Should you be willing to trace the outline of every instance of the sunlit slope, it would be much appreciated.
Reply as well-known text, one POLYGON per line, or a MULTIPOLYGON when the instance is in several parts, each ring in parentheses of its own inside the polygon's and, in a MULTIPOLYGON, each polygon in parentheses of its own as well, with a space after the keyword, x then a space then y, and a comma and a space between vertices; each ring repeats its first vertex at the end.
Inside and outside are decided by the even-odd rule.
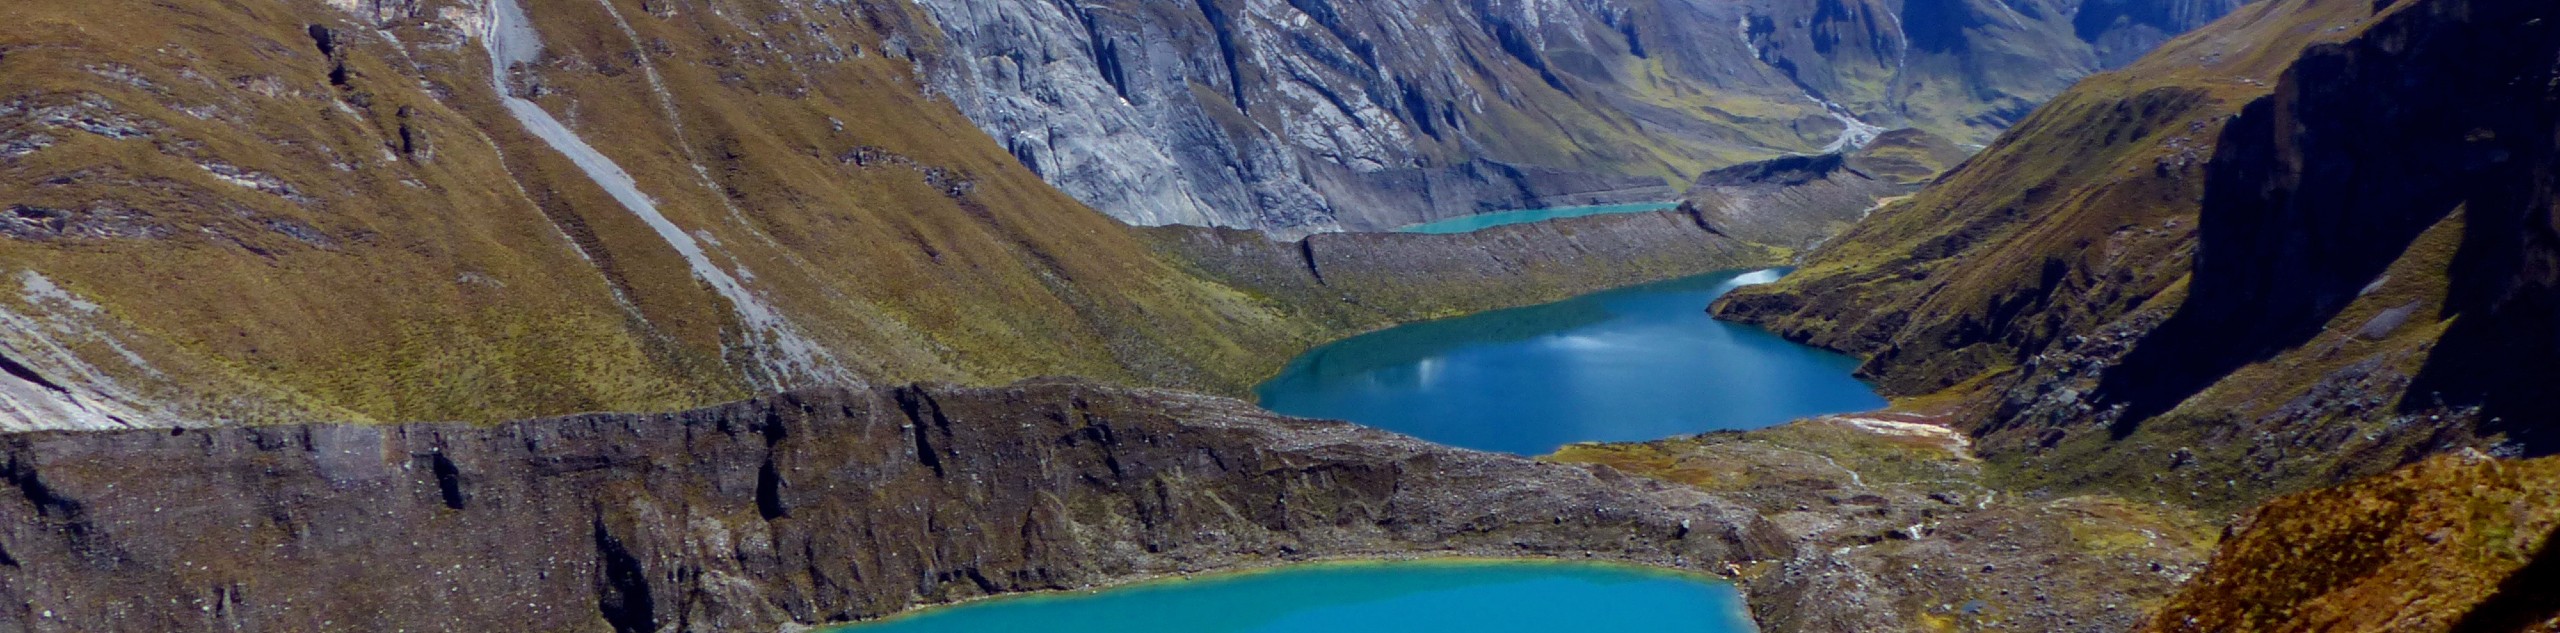
POLYGON ((2550 458, 2516 461, 2473 458, 2440 458, 2347 485, 2287 496, 2252 512, 2239 533, 2225 539, 2208 572, 2193 580, 2142 628, 2149 631, 2548 631, 2560 629, 2560 607, 2550 596, 2560 574, 2560 461, 2550 458))
POLYGON ((544 51, 505 80, 633 179, 675 232, 660 231, 503 110, 483 43, 489 17, 480 3, 427 0, 349 11, 324 2, 151 3, 33 1, 0 6, 0 140, 0 206, 7 209, 0 259, 8 278, 10 417, 73 418, 92 425, 337 420, 501 419, 586 410, 664 410, 742 397, 754 391, 848 378, 1000 381, 1064 372, 1233 391, 1318 334, 1229 289, 1177 272, 1118 224, 1049 189, 949 107, 917 89, 899 32, 917 27, 905 5, 880 3, 813 8, 796 3, 531 0, 524 4, 544 51), (749 302, 767 306, 791 331, 760 323, 749 302), (744 289, 725 293, 703 261, 744 289), (792 337, 811 346, 790 363, 792 337))

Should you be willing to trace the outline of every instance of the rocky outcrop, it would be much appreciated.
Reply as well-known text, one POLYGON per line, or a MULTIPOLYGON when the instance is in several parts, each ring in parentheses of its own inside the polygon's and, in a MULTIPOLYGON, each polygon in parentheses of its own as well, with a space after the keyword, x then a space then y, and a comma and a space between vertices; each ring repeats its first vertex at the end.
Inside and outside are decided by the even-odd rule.
POLYGON ((917 48, 924 79, 1050 183, 1115 216, 1139 224, 1179 223, 1265 229, 1284 237, 1331 230, 1387 228, 1470 213, 1550 204, 1558 197, 1616 202, 1708 169, 1784 153, 1846 150, 1890 126, 1915 126, 1978 143, 2101 64, 2099 52, 2122 59, 2237 6, 2235 0, 2132 0, 2091 4, 1989 0, 1785 0, 1745 3, 1686 0, 1561 0, 1532 2, 1220 0, 1199 2, 920 0, 942 37, 917 48))
POLYGON ((2342 486, 2286 496, 2256 510, 2222 542, 2208 570, 2171 599, 2138 630, 2164 632, 2253 631, 2304 631, 2507 632, 2560 630, 2560 602, 2552 601, 2552 588, 2560 584, 2560 500, 2560 459, 2494 460, 2475 455, 2440 458, 2342 486))
POLYGON ((187 431, 49 432, 0 437, 0 477, 12 490, 0 507, 0 615, 9 630, 749 631, 875 617, 916 605, 1008 592, 1076 588, 1155 575, 1331 557, 1445 555, 1587 557, 1701 568, 1787 556, 1788 541, 1754 512, 1686 488, 1594 469, 1453 449, 1340 423, 1286 420, 1232 400, 1068 382, 1037 382, 997 389, 922 387, 806 391, 678 414, 583 416, 492 425, 298 426, 187 431))
POLYGON ((1924 417, 1896 414, 1858 414, 1816 418, 1765 429, 1629 444, 1569 446, 1549 459, 1570 463, 1604 464, 1627 472, 1674 481, 1757 509, 1796 543, 1795 557, 1746 572, 1748 596, 1763 631, 2124 631, 2145 614, 2139 605, 2163 601, 2203 567, 2216 531, 2201 515, 2170 505, 2099 495, 2053 496, 2000 487, 1986 475, 1986 464, 1974 458, 1964 435, 1924 417))

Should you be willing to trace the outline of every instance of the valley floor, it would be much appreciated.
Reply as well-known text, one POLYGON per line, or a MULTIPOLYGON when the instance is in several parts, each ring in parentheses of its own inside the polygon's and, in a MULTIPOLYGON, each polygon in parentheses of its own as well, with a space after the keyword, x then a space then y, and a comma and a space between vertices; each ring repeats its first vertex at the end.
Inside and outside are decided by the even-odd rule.
POLYGON ((1745 581, 1756 617, 1770 631, 1992 631, 2128 631, 2146 614, 2157 609, 2180 584, 2202 570, 2216 540, 2217 522, 2184 508, 2097 495, 2056 496, 2002 488, 1988 479, 1964 436, 1919 415, 1878 413, 1821 417, 1769 429, 1636 444, 1577 445, 1547 458, 1560 463, 1593 464, 1678 483, 1745 504, 1769 518, 1794 543, 1794 557, 1735 570, 1745 581))

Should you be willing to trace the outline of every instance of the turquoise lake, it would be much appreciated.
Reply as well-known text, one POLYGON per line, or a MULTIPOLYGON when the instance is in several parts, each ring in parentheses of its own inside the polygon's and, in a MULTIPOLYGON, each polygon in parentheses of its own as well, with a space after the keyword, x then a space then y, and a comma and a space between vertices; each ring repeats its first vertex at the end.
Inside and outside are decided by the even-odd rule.
POLYGON ((1352 421, 1455 446, 1536 456, 1581 441, 1645 441, 1718 430, 1759 428, 1807 416, 1884 408, 1886 401, 1853 375, 1856 359, 1796 344, 1758 328, 1713 320, 1704 310, 1716 298, 1742 285, 1776 280, 1780 270, 1724 272, 1594 294, 1554 303, 1400 326, 1327 345, 1302 355, 1257 390, 1261 406, 1287 415, 1352 421))
MULTIPOLYGON (((1560 302, 1407 325, 1344 340, 1306 353, 1257 390, 1264 407, 1289 415, 1349 420, 1456 446, 1537 455, 1579 441, 1641 441, 1726 429, 1758 428, 1806 416, 1882 408, 1886 402, 1852 375, 1856 360, 1793 343, 1756 328, 1714 321, 1704 311, 1713 300, 1742 285, 1775 281, 1781 270, 1723 272, 1583 296, 1560 302)), ((842 630, 846 633, 941 633, 1027 631, 1066 633, 1548 633, 1563 631, 1634 631, 1669 633, 1741 633, 1755 630, 1735 589, 1715 580, 1615 566, 1535 562, 1426 562, 1312 566, 1076 593, 1010 597, 926 611, 842 630)))
POLYGON ((1478 214, 1406 226, 1395 230, 1399 232, 1435 234, 1465 233, 1497 226, 1596 215, 1659 211, 1678 208, 1679 202, 1649 202, 1639 203, 1517 210, 1478 214))
POLYGON ((1421 562, 1310 566, 1186 581, 1146 584, 1097 592, 1010 597, 926 611, 877 623, 846 627, 842 633, 985 633, 1023 631, 1047 633, 1449 633, 1611 631, 1658 633, 1740 633, 1753 631, 1737 592, 1722 582, 1623 567, 1535 562, 1505 563, 1443 563, 1421 562))

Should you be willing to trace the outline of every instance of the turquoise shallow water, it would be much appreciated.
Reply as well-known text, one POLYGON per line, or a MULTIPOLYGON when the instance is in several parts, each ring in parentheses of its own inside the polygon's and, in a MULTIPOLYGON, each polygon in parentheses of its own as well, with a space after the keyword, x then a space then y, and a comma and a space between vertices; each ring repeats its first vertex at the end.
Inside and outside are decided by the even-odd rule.
POLYGON ((1612 566, 1524 562, 1520 563, 1395 563, 1313 566, 1192 581, 1148 584, 1087 594, 1062 594, 1006 598, 923 612, 883 622, 843 628, 840 633, 987 633, 1020 631, 1046 633, 1463 633, 1609 631, 1657 633, 1737 633, 1753 631, 1736 591, 1722 582, 1612 566))
POLYGON ((1642 441, 1726 429, 1758 428, 1807 416, 1882 408, 1887 402, 1851 375, 1856 359, 1795 344, 1760 329, 1712 320, 1703 310, 1714 299, 1740 285, 1775 281, 1780 271, 1731 271, 1583 296, 1561 302, 1408 325, 1348 339, 1306 353, 1256 390, 1263 407, 1294 416, 1348 420, 1454 446, 1539 455, 1579 441, 1642 441))
POLYGON ((1679 202, 1650 202, 1642 203, 1530 209, 1478 214, 1400 227, 1397 232, 1436 234, 1466 233, 1496 226, 1595 215, 1659 211, 1678 208, 1679 202))

